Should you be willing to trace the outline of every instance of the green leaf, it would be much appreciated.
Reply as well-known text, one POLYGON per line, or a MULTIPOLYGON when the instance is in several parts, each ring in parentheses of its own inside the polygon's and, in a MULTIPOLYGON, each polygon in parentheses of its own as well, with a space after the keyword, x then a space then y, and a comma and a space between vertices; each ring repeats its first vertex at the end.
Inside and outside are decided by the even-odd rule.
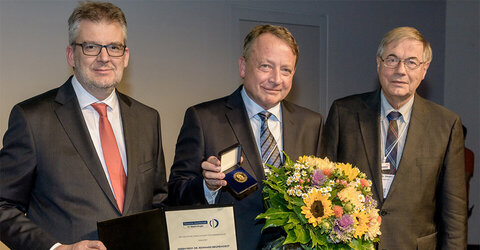
POLYGON ((347 245, 353 249, 358 250, 369 250, 374 249, 374 247, 373 242, 368 242, 361 239, 354 239, 347 245))
POLYGON ((307 232, 301 225, 297 225, 294 230, 296 236, 297 242, 304 244, 308 243, 310 240, 309 234, 307 232))
POLYGON ((289 220, 288 218, 288 223, 291 223, 296 225, 301 223, 301 222, 298 218, 295 213, 290 213, 289 220))
POLYGON ((287 231, 287 236, 283 244, 296 243, 297 241, 296 235, 294 230, 291 230, 287 231))
POLYGON ((300 220, 302 224, 307 224, 308 222, 304 215, 300 212, 302 212, 301 207, 293 207, 293 209, 295 213, 296 214, 298 219, 300 220))
POLYGON ((280 227, 285 225, 286 221, 285 219, 267 219, 263 228, 262 227, 262 231, 267 228, 276 227, 280 227))
POLYGON ((284 219, 286 222, 291 212, 281 210, 283 209, 273 208, 268 208, 267 211, 257 216, 256 219, 284 219))

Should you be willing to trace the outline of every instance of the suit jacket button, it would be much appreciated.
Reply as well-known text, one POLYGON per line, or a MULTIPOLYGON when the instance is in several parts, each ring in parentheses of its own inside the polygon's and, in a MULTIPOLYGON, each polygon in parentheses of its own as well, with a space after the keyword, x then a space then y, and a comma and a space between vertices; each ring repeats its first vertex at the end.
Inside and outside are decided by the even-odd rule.
POLYGON ((389 213, 387 211, 382 209, 380 212, 380 215, 383 216, 387 215, 389 213))

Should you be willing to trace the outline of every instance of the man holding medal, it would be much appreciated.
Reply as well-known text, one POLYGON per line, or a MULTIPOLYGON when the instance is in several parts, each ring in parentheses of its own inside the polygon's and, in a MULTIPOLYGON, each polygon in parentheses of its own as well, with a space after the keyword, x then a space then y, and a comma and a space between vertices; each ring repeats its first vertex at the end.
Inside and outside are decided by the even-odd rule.
POLYGON ((425 76, 432 59, 432 51, 429 43, 418 30, 410 27, 399 27, 385 34, 377 50, 377 71, 381 89, 376 91, 347 97, 335 101, 332 105, 326 122, 325 135, 323 142, 325 153, 332 161, 353 163, 373 181, 372 190, 382 217, 381 234, 378 249, 466 249, 467 216, 464 171, 464 142, 460 117, 443 107, 420 97, 415 91, 425 76))
POLYGON ((261 247, 268 238, 260 232, 265 223, 254 218, 264 211, 262 192, 265 175, 269 170, 268 164, 280 168, 284 159, 283 150, 293 159, 301 155, 319 155, 323 125, 323 117, 317 113, 283 100, 290 91, 298 57, 298 47, 291 33, 285 27, 269 25, 261 25, 252 29, 245 39, 243 53, 239 60, 239 72, 244 84, 229 96, 196 105, 187 109, 184 122, 177 141, 175 157, 169 181, 170 202, 175 205, 208 204, 234 204, 236 221, 238 249, 256 249, 261 247), (230 180, 221 170, 221 163, 218 157, 219 152, 237 143, 241 145, 242 163, 230 180), (234 184, 258 180, 258 188, 245 197, 239 197, 230 191, 234 184))

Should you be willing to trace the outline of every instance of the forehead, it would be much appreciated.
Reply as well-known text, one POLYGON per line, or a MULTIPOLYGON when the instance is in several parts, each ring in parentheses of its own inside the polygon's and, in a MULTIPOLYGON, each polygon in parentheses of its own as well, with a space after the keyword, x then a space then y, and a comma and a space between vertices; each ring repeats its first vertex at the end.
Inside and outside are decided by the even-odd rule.
POLYGON ((93 42, 102 43, 102 44, 115 42, 122 43, 124 40, 124 35, 122 30, 122 26, 117 22, 108 22, 106 21, 94 22, 87 20, 81 20, 80 24, 78 29, 77 40, 82 40, 79 42, 93 42))
POLYGON ((287 42, 270 33, 264 33, 257 37, 252 44, 250 52, 251 55, 263 56, 274 55, 291 56, 295 58, 294 52, 287 42))
POLYGON ((383 54, 385 56, 393 55, 399 57, 407 58, 412 57, 422 58, 423 52, 423 43, 419 41, 412 39, 404 39, 400 40, 394 41, 385 46, 385 48, 383 54))

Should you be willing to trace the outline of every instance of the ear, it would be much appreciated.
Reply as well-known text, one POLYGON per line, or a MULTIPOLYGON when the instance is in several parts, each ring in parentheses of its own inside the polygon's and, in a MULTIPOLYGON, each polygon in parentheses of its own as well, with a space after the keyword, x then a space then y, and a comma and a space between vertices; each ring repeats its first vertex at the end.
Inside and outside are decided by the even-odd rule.
POLYGON ((127 47, 125 48, 124 61, 124 67, 126 68, 128 66, 129 58, 129 48, 127 47))
POLYGON ((72 46, 70 45, 66 47, 66 56, 67 62, 72 68, 75 67, 74 52, 74 50, 72 46))
POLYGON ((422 71, 423 69, 423 73, 422 80, 423 80, 426 74, 430 64, 430 62, 427 63, 426 62, 423 66, 423 68, 422 71))
POLYGON ((378 73, 380 69, 380 65, 381 61, 380 57, 377 56, 376 59, 377 67, 377 71, 378 73))
POLYGON ((240 77, 243 78, 245 77, 246 65, 246 60, 243 56, 238 59, 239 71, 240 77))

